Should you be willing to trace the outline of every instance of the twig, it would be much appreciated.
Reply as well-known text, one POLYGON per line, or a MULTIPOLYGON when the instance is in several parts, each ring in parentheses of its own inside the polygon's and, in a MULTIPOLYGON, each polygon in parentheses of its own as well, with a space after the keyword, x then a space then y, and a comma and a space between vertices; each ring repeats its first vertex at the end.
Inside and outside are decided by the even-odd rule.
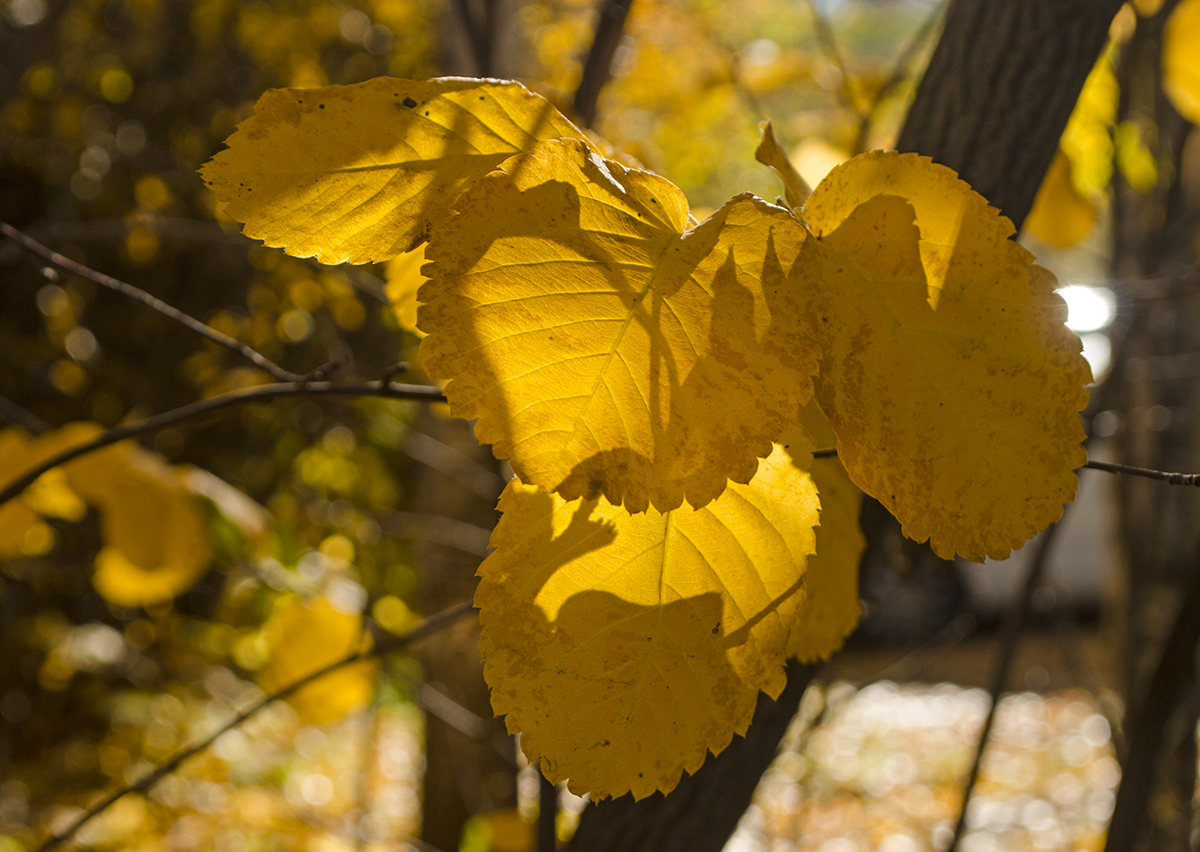
POLYGON ((980 769, 982 760, 992 729, 999 701, 1007 684, 1017 645, 1032 608, 1033 597, 1044 575, 1050 548, 1061 526, 1061 521, 1048 528, 1038 543, 1020 596, 1008 613, 1002 630, 1000 654, 993 672, 990 687, 990 705, 982 728, 970 771, 965 779, 961 806, 951 842, 947 848, 947 852, 956 852, 966 828, 968 806, 980 769))
POLYGON ((288 697, 307 685, 351 664, 401 649, 457 621, 472 611, 472 602, 466 601, 426 618, 407 633, 379 641, 372 649, 352 653, 264 697, 247 709, 239 713, 229 722, 196 744, 181 751, 134 783, 110 794, 89 809, 60 833, 53 835, 34 851, 51 852, 75 835, 82 826, 106 810, 126 795, 147 790, 159 780, 172 772, 189 759, 205 750, 224 734, 238 726, 274 702, 288 697))
POLYGON ((610 78, 612 61, 620 41, 625 22, 633 0, 601 0, 601 6, 593 40, 585 62, 581 80, 573 98, 573 107, 585 127, 590 127, 595 119, 598 98, 601 91, 610 78))
POLYGON ((1112 473, 1119 473, 1133 475, 1166 482, 1171 485, 1200 486, 1200 474, 1193 474, 1162 471, 1122 464, 1096 461, 1089 461, 1084 467, 1112 473))
POLYGON ((944 14, 944 3, 937 5, 922 23, 900 54, 895 63, 889 76, 877 91, 869 109, 861 116, 853 153, 863 153, 874 120, 882 103, 907 77, 908 67, 914 56, 925 43, 944 14))
MULTIPOLYGON (((1090 460, 1080 469, 1093 469, 1116 474, 1124 474, 1138 476, 1164 482, 1173 485, 1200 487, 1200 473, 1184 473, 1163 471, 1123 464, 1090 460)), ((819 459, 836 457, 838 453, 836 448, 815 449, 812 454, 813 459, 819 459)))
POLYGON ((134 423, 107 430, 91 441, 57 454, 7 484, 0 492, 0 506, 16 497, 47 471, 76 458, 128 438, 156 431, 176 423, 239 405, 289 396, 375 396, 431 402, 444 401, 445 397, 438 387, 395 383, 365 382, 334 383, 330 382, 296 382, 261 385, 233 391, 189 404, 134 423))
POLYGON ((308 375, 294 373, 281 367, 251 347, 219 331, 155 297, 143 290, 86 266, 48 248, 5 222, 0 222, 0 232, 27 250, 43 258, 56 266, 141 302, 163 315, 181 324, 205 338, 236 353, 267 372, 280 381, 293 382, 310 381, 322 377, 321 370, 328 370, 328 365, 308 375))
POLYGON ((838 70, 841 79, 838 88, 838 92, 844 105, 857 115, 862 113, 855 102, 848 69, 841 52, 831 25, 818 5, 817 0, 807 0, 807 4, 811 10, 818 40, 828 57, 838 70))
POLYGON ((6 397, 0 396, 0 419, 10 424, 24 429, 35 436, 50 430, 50 426, 34 414, 6 397))

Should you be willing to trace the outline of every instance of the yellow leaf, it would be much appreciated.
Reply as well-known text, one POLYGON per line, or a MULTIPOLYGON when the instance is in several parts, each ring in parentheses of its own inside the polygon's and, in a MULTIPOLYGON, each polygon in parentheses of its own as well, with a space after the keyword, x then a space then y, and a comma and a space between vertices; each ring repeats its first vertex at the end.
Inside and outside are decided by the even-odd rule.
MULTIPOLYGON (((271 653, 271 661, 259 674, 259 684, 266 692, 274 692, 356 651, 364 651, 370 648, 370 636, 362 630, 362 615, 342 612, 322 596, 307 602, 290 595, 277 603, 265 629, 271 653)), ((325 724, 340 718, 352 709, 370 702, 373 694, 378 660, 366 660, 342 668, 300 689, 288 699, 307 724, 325 724)))
POLYGON ((821 498, 820 524, 815 530, 816 538, 815 553, 808 558, 805 574, 806 597, 789 637, 788 656, 809 663, 825 659, 839 649, 858 623, 861 613, 858 591, 859 566, 865 542, 859 521, 863 493, 853 484, 838 458, 812 460, 810 452, 813 443, 818 447, 833 447, 837 438, 815 402, 811 402, 802 412, 799 425, 788 429, 781 438, 795 464, 806 470, 821 498), (803 432, 811 433, 812 439, 807 439, 803 432))
POLYGON ((1084 198, 1093 199, 1099 198, 1111 181, 1114 150, 1112 132, 1116 120, 1120 95, 1119 84, 1113 69, 1114 48, 1111 44, 1101 56, 1087 78, 1060 141, 1060 147, 1070 161, 1072 183, 1084 198))
POLYGON ((813 191, 791 162, 775 135, 770 120, 760 123, 762 138, 755 152, 755 159, 775 171, 784 184, 786 201, 793 208, 801 207, 813 191))
POLYGON ((400 327, 421 337, 427 336, 417 328, 418 299, 417 292, 421 285, 427 280, 421 270, 426 261, 425 245, 421 245, 410 251, 397 256, 388 262, 386 269, 386 294, 400 327))
POLYGON ((547 101, 512 81, 447 78, 422 81, 378 78, 361 83, 320 89, 276 89, 263 94, 254 112, 227 141, 229 146, 202 168, 202 176, 219 200, 227 202, 226 214, 245 223, 244 233, 300 257, 314 256, 323 263, 386 261, 423 243, 432 220, 444 212, 464 188, 516 153, 543 139, 584 136, 547 101))
POLYGON ((749 485, 733 484, 707 507, 632 515, 602 499, 568 502, 513 479, 500 499, 502 518, 490 541, 496 549, 482 564, 476 604, 480 611, 482 656, 496 714, 506 714, 509 731, 522 731, 521 747, 531 760, 541 758, 543 771, 552 782, 569 778, 572 791, 602 797, 632 791, 637 798, 674 788, 683 771, 695 772, 709 751, 719 752, 749 724, 760 689, 774 696, 783 688, 788 635, 802 601, 805 557, 813 551, 818 502, 810 480, 778 446, 749 485))
POLYGON ((100 510, 103 547, 96 557, 93 584, 97 592, 109 602, 126 607, 146 606, 171 600, 197 583, 207 569, 212 555, 206 516, 178 471, 165 464, 160 457, 128 444, 93 461, 93 477, 83 483, 69 465, 67 473, 76 489, 100 510))
MULTIPOLYGON (((39 516, 24 499, 19 497, 0 507, 0 558, 10 558, 20 555, 24 552, 23 542, 30 529, 40 522, 39 516)), ((29 457, 31 440, 22 429, 8 428, 0 432, 0 478, 6 482, 12 480, 30 467, 29 457)))
POLYGON ((1001 557, 1058 518, 1078 485, 1073 471, 1087 462, 1078 412, 1086 405, 1089 373, 1078 338, 1063 326, 1066 313, 1052 274, 1032 264, 1032 255, 1009 239, 1011 225, 949 170, 914 155, 874 152, 854 159, 834 170, 816 190, 803 211, 815 238, 806 240, 797 269, 820 294, 815 319, 822 338, 823 358, 816 397, 838 436, 839 456, 854 482, 897 516, 906 535, 920 542, 928 538, 935 552, 947 559, 955 553, 973 560, 1001 557))
POLYGON ((817 357, 799 303, 783 281, 803 238, 803 229, 786 211, 748 195, 737 196, 700 225, 688 230, 688 206, 681 192, 663 178, 597 158, 577 141, 546 141, 481 181, 460 200, 455 217, 436 227, 428 251, 430 280, 421 288, 422 363, 431 377, 450 380, 445 390, 454 415, 477 420, 476 434, 526 482, 573 499, 601 495, 632 512, 675 509, 685 500, 699 508, 721 493, 728 479, 745 483, 809 395, 817 357))
POLYGON ((1094 226, 1096 218, 1095 205, 1076 190, 1072 178, 1072 164, 1060 148, 1055 156, 1039 190, 1025 225, 1029 231, 1048 244, 1061 248, 1069 248, 1085 238, 1094 226))
POLYGON ((1187 120, 1194 124, 1200 124, 1200 32, 1200 0, 1180 0, 1170 15, 1164 28, 1162 54, 1163 88, 1175 109, 1187 120))
POLYGON ((1124 121, 1116 127, 1113 136, 1117 166, 1132 188, 1144 193, 1148 192, 1156 186, 1158 179, 1158 169, 1157 162, 1153 153, 1146 144, 1141 126, 1135 121, 1124 121))

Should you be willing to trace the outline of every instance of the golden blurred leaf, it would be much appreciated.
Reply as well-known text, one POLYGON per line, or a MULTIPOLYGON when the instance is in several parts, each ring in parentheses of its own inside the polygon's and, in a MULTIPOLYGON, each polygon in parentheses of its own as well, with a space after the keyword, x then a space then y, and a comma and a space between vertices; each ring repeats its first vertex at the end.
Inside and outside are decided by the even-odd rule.
POLYGON ((482 563, 476 605, 480 609, 481 649, 496 714, 506 714, 509 731, 522 731, 521 748, 553 782, 569 778, 572 791, 602 797, 631 791, 636 798, 675 787, 683 771, 695 772, 709 750, 717 754, 750 723, 759 690, 776 696, 783 687, 788 636, 804 598, 804 559, 813 552, 818 503, 812 481, 777 446, 749 485, 733 484, 704 508, 630 514, 602 498, 569 502, 513 479, 500 499, 502 518, 491 539, 496 550, 482 563))
POLYGON ((1168 18, 1163 33, 1162 58, 1163 88, 1175 109, 1192 124, 1200 124, 1200 0, 1180 0, 1168 18))
POLYGON ((1112 133, 1116 120, 1120 94, 1118 81, 1113 69, 1114 49, 1111 44, 1101 56, 1087 78, 1060 141, 1060 148, 1070 161, 1072 184, 1083 197, 1092 200, 1099 198, 1111 181, 1114 151, 1112 133))
POLYGON ((859 563, 866 543, 859 523, 862 495, 837 459, 811 459, 810 444, 820 447, 831 447, 837 441, 832 429, 814 401, 809 403, 801 414, 799 424, 786 431, 780 440, 799 469, 806 469, 820 498, 820 524, 815 530, 815 553, 808 557, 805 575, 806 597, 789 637, 788 656, 809 664, 824 659, 841 647, 862 616, 858 592, 859 563))
POLYGON ((126 607, 147 606, 171 600, 197 583, 207 569, 212 556, 206 515, 178 471, 164 463, 160 457, 130 444, 100 456, 96 478, 77 485, 77 473, 71 483, 101 512, 101 531, 104 545, 96 557, 93 584, 97 592, 109 602, 126 607))
MULTIPOLYGON (((274 692, 356 651, 365 651, 371 647, 370 635, 363 631, 362 615, 340 611, 324 596, 306 602, 293 595, 278 601, 265 629, 271 653, 270 663, 257 676, 260 685, 266 692, 274 692)), ((325 724, 340 718, 352 709, 369 703, 373 696, 378 660, 366 660, 342 668, 298 690, 288 700, 307 724, 325 724)))
POLYGON ((431 221, 445 212, 461 191, 512 155, 542 140, 561 137, 586 138, 545 99, 510 81, 447 78, 419 81, 383 77, 352 85, 314 89, 275 89, 260 97, 253 116, 240 124, 221 151, 200 171, 217 198, 228 203, 226 214, 245 223, 244 233, 300 257, 314 256, 323 263, 386 261, 419 245, 426 238, 431 221))
POLYGON ((426 261, 426 248, 423 244, 412 250, 397 256, 388 262, 386 269, 386 293, 400 327, 421 337, 427 335, 417 327, 418 301, 417 290, 427 280, 421 270, 426 261))
POLYGON ((803 212, 814 237, 805 242, 797 268, 801 282, 819 293, 815 314, 824 353, 815 395, 838 437, 839 456, 854 482, 881 502, 901 521, 904 534, 918 541, 929 539, 935 552, 947 559, 956 553, 973 560, 1001 557, 1058 518, 1078 486, 1074 470, 1087 462, 1078 412, 1086 405, 1090 374, 1077 337, 1063 326, 1066 311, 1051 273, 1032 264, 1032 255, 1009 239, 1013 227, 950 170, 913 155, 871 152, 838 167, 815 189, 803 212))
POLYGON ((431 377, 450 380, 445 390, 454 415, 478 420, 475 433, 527 483, 558 492, 567 500, 602 495, 631 511, 704 505, 722 492, 728 479, 745 483, 810 394, 817 353, 803 322, 803 307, 783 281, 804 233, 788 212, 748 195, 737 196, 700 225, 688 230, 688 204, 678 189, 663 178, 600 159, 575 140, 545 142, 482 180, 459 201, 455 215, 435 229, 428 251, 430 280, 421 288, 422 363, 431 377))
POLYGON ((1024 226, 1044 242, 1059 248, 1069 248, 1085 238, 1094 226, 1096 219, 1096 206, 1076 190, 1072 177, 1072 164, 1061 148, 1056 154, 1038 192, 1024 226))
MULTIPOLYGON (((28 532, 40 521, 40 517, 23 498, 19 497, 0 507, 0 558, 9 558, 21 555, 24 551, 23 543, 28 532)), ((25 431, 17 428, 7 428, 0 432, 0 478, 6 482, 15 478, 30 467, 31 440, 25 431)))

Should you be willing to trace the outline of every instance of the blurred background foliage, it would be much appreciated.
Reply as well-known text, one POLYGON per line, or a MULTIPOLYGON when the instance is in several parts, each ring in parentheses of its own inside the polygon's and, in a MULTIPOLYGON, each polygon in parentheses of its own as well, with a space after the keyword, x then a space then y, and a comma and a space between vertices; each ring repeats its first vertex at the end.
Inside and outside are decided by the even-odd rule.
MULTIPOLYGON (((470 594, 473 570, 484 553, 501 472, 439 408, 393 400, 323 398, 247 405, 157 432, 136 447, 122 444, 38 485, 0 515, 0 852, 32 850, 107 791, 132 781, 263 694, 470 594)), ((351 83, 380 75, 411 77, 483 72, 516 77, 568 109, 598 17, 595 0, 5 0, 0 25, 0 218, 75 260, 141 287, 299 373, 333 362, 335 379, 378 379, 393 363, 416 359, 411 307, 388 304, 385 267, 325 267, 250 243, 222 213, 195 174, 267 88, 351 83), (494 50, 471 53, 471 24, 483 20, 494 50)), ((430 657, 394 655, 342 671, 269 708, 145 794, 127 797, 76 838, 87 849, 398 849, 418 835, 446 849, 529 849, 538 784, 478 705, 479 672, 431 671, 430 657), (436 837, 421 812, 426 763, 425 720, 433 717, 500 756, 499 775, 465 779, 462 762, 451 767, 463 803, 436 837)), ((851 153, 891 145, 935 36, 941 4, 935 0, 842 0, 814 5, 793 0, 638 0, 617 49, 593 128, 615 146, 678 183, 701 212, 746 189, 772 199, 782 190, 753 158, 758 122, 768 117, 810 183, 851 153)), ((0 433, 0 476, 9 480, 39 454, 78 435, 270 380, 267 374, 82 277, 66 275, 8 243, 0 246, 0 416, 15 427, 0 433)), ((1083 244, 1083 255, 1056 255, 1064 264, 1096 265, 1114 161, 1131 186, 1153 187, 1159 179, 1144 119, 1119 120, 1114 64, 1135 23, 1132 9, 1081 99, 1030 226, 1045 248, 1083 244)), ((907 849, 935 848, 962 769, 928 782, 932 815, 907 849)), ((802 808, 761 806, 758 819, 795 821, 802 808)), ((1078 848, 1096 848, 1096 819, 1081 818, 1078 848)), ((1099 719, 1088 705, 1063 700, 1052 712, 1099 719)), ((392 276, 419 274, 412 260, 398 259, 392 276)), ((567 801, 560 828, 566 834, 580 803, 567 801)), ((825 791, 848 780, 826 766, 825 791)), ((800 765, 822 763, 818 739, 800 765)))

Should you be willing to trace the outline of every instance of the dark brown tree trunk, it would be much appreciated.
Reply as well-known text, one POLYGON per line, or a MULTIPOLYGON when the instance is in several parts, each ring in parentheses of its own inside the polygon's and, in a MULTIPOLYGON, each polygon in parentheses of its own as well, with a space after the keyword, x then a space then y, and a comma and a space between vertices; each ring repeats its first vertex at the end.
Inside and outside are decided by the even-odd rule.
MULTIPOLYGON (((1083 84, 1105 44, 1110 23, 1122 0, 953 0, 944 30, 897 143, 900 150, 921 152, 954 169, 1020 227, 1026 216, 1083 84)), ((759 731, 763 702, 746 738, 707 763, 668 796, 653 796, 636 803, 623 797, 587 807, 570 848, 573 852, 660 852, 665 849, 720 852, 738 821, 728 812, 744 810, 750 796, 740 794, 746 777, 759 778, 773 757, 787 723, 759 731), (738 794, 724 798, 731 779, 737 779, 738 794)), ((791 668, 787 696, 796 703, 813 674, 811 668, 791 668)), ((868 536, 899 534, 885 523, 880 530, 868 530, 868 536)), ((773 713, 794 712, 795 705, 780 704, 773 713)))

